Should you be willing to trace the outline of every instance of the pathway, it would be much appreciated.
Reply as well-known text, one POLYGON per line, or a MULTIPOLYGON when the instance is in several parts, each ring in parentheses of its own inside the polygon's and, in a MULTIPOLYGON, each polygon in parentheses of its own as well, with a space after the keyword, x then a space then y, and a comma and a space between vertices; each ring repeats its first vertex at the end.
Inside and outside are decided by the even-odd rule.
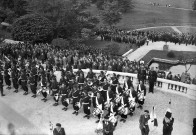
POLYGON ((177 33, 182 34, 182 33, 177 27, 173 26, 171 28, 177 33))
MULTIPOLYGON (((165 42, 159 41, 161 42, 151 42, 150 40, 149 45, 146 45, 146 44, 136 50, 132 53, 127 56, 128 59, 132 61, 135 60, 137 61, 144 57, 149 51, 154 50, 163 50, 163 46, 165 45, 165 42)), ((176 45, 173 43, 167 43, 168 46, 169 44, 169 50, 182 51, 196 51, 196 46, 192 45, 185 46, 187 45, 184 44, 180 44, 182 45, 176 44, 176 45)))

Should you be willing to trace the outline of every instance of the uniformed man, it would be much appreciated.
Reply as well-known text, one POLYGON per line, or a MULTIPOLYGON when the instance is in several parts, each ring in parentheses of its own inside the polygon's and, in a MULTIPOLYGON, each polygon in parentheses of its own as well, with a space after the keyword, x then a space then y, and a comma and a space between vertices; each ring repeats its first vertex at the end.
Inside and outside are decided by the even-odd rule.
POLYGON ((1 96, 5 96, 3 93, 3 77, 1 69, 0 72, 0 86, 1 96))
POLYGON ((60 90, 61 96, 62 96, 61 101, 64 107, 62 110, 67 111, 69 103, 69 96, 68 98, 69 92, 68 87, 64 84, 66 83, 62 83, 61 88, 60 86, 60 90))
POLYGON ((11 83, 10 79, 11 77, 9 73, 11 72, 8 70, 9 69, 5 67, 4 72, 4 77, 6 85, 8 86, 7 89, 11 89, 11 83))
POLYGON ((57 77, 53 77, 51 86, 52 94, 54 95, 54 99, 55 103, 54 102, 53 106, 57 106, 58 105, 59 97, 60 97, 59 88, 56 78, 57 77))
POLYGON ((18 82, 19 80, 18 81, 19 77, 19 72, 17 68, 16 69, 16 65, 13 65, 12 74, 12 78, 13 86, 15 89, 14 93, 15 91, 17 94, 19 86, 18 82))
POLYGON ((21 81, 22 89, 26 92, 22 95, 27 95, 28 93, 27 81, 27 77, 25 69, 22 70, 21 79, 21 81))
POLYGON ((78 91, 78 87, 79 86, 75 85, 73 87, 72 99, 73 97, 73 106, 74 112, 71 114, 75 114, 78 115, 78 111, 80 108, 80 100, 81 94, 79 90, 78 91))
POLYGON ((36 76, 31 72, 29 79, 30 88, 33 94, 32 98, 33 97, 36 98, 36 94, 37 86, 36 76))
POLYGON ((90 112, 91 100, 90 96, 85 92, 84 93, 84 98, 82 100, 83 108, 84 112, 86 115, 85 114, 84 119, 86 116, 88 120, 90 117, 90 112))

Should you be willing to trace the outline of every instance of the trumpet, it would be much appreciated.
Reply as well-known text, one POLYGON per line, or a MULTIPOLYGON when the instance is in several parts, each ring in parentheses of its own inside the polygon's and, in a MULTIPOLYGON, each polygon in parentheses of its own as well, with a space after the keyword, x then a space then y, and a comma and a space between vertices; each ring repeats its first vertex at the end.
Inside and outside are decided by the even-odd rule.
POLYGON ((87 83, 90 87, 91 85, 92 87, 93 83, 92 81, 88 81, 87 83))
POLYGON ((103 89, 102 85, 101 87, 100 85, 98 88, 98 91, 102 91, 103 89))

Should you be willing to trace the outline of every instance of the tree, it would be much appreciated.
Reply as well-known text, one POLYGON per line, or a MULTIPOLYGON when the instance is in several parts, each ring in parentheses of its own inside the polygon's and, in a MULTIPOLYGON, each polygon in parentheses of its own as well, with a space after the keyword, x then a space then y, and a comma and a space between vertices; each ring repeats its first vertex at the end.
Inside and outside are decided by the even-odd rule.
POLYGON ((132 0, 117 0, 118 2, 118 6, 119 10, 123 13, 127 13, 128 12, 132 9, 134 8, 134 6, 132 0))
POLYGON ((12 32, 12 36, 14 40, 24 41, 39 42, 49 42, 52 40, 53 36, 53 26, 51 22, 46 18, 36 14, 27 14, 29 15, 25 15, 19 18, 13 23, 12 32))
POLYGON ((102 13, 102 19, 105 24, 111 26, 116 24, 119 23, 122 18, 121 14, 123 14, 119 11, 121 10, 117 8, 117 2, 113 2, 111 3, 107 3, 104 7, 104 11, 102 13))
POLYGON ((192 6, 193 10, 196 10, 196 0, 194 1, 192 6))

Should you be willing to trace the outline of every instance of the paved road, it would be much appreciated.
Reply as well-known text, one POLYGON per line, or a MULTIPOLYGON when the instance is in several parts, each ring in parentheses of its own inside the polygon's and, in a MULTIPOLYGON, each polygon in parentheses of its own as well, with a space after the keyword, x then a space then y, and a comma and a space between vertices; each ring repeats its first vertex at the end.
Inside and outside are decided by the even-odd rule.
MULTIPOLYGON (((5 131, 5 124, 9 123, 9 121, 16 125, 17 131, 19 127, 26 125, 26 129, 30 129, 32 130, 32 127, 39 127, 44 133, 49 133, 49 121, 52 121, 54 124, 58 122, 62 123, 63 127, 65 127, 66 133, 69 135, 95 135, 94 131, 97 125, 95 123, 96 119, 92 117, 88 120, 83 118, 84 115, 81 109, 79 115, 75 116, 72 114, 73 110, 70 104, 68 111, 65 112, 61 110, 63 106, 61 104, 56 107, 51 106, 54 102, 52 98, 53 97, 49 97, 49 101, 45 103, 40 100, 42 97, 40 96, 35 99, 31 97, 31 94, 25 96, 21 95, 24 93, 20 90, 17 94, 13 93, 13 90, 5 90, 6 97, 0 97, 0 116, 3 116, 5 118, 0 117, 1 124, 0 131, 5 131), (32 126, 31 128, 28 126, 32 126)), ((128 135, 139 135, 140 131, 138 126, 139 122, 138 122, 140 114, 142 113, 144 109, 151 109, 154 104, 156 107, 156 111, 159 125, 157 128, 150 126, 151 130, 149 135, 161 135, 162 129, 162 121, 165 111, 168 107, 168 103, 169 99, 172 99, 172 104, 171 108, 173 113, 173 116, 175 119, 173 135, 191 135, 192 121, 193 118, 196 117, 196 101, 191 100, 184 97, 178 96, 174 94, 166 93, 159 91, 155 91, 155 94, 148 94, 146 100, 143 110, 136 109, 134 116, 128 116, 128 120, 125 124, 119 122, 117 129, 115 131, 114 135, 121 135, 119 134, 128 135)), ((27 130, 22 130, 24 132, 27 130)))

